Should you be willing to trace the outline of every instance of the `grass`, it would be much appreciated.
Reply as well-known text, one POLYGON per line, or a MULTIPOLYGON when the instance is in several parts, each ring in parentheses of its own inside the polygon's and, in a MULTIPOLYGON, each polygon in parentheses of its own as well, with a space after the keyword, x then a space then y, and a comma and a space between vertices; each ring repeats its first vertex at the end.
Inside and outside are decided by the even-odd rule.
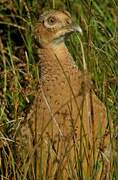
MULTIPOLYGON (((19 123, 25 115, 33 100, 38 87, 40 69, 33 49, 32 27, 38 19, 39 13, 50 8, 66 8, 72 15, 75 20, 83 28, 83 36, 78 39, 77 35, 72 35, 71 38, 66 41, 66 43, 72 54, 76 63, 82 71, 85 67, 85 63, 86 61, 87 68, 91 75, 93 82, 95 92, 104 103, 106 105, 108 117, 111 115, 114 123, 114 128, 117 127, 117 86, 118 82, 117 77, 118 73, 117 66, 118 68, 117 53, 117 14, 118 6, 116 0, 80 0, 82 1, 77 0, 73 1, 69 0, 60 1, 62 0, 45 1, 29 0, 25 1, 13 0, 3 0, 0 3, 0 105, 0 173, 1 179, 23 179, 30 179, 36 175, 30 173, 29 163, 28 165, 26 156, 24 159, 22 169, 18 169, 18 165, 16 160, 18 156, 15 151, 20 147, 16 144, 15 139, 19 127, 19 123), (83 64, 83 56, 85 60, 83 64)), ((116 159, 117 155, 113 155, 112 170, 110 179, 118 179, 118 174, 117 172, 118 164, 116 159)), ((82 179, 83 175, 83 171, 81 165, 81 157, 79 157, 77 149, 75 149, 75 153, 77 164, 78 179, 82 179)), ((40 163, 40 167, 42 173, 39 179, 43 179, 42 164, 40 163)), ((42 163, 43 154, 43 149, 41 149, 41 154, 40 161, 42 163)), ((99 165, 97 165, 93 169, 93 175, 99 165)), ((116 143, 116 151, 118 151, 118 144, 116 143)), ((72 165, 69 163, 71 174, 72 165)), ((32 162, 32 157, 28 160, 32 162)), ((117 142, 117 133, 116 135, 116 140, 117 142)), ((117 131, 117 128, 114 129, 117 131)))

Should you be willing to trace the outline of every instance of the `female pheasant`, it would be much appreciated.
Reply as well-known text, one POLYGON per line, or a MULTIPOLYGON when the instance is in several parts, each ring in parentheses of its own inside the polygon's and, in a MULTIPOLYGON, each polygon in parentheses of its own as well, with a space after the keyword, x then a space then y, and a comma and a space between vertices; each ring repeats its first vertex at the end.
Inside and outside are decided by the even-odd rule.
POLYGON ((41 67, 41 71, 40 86, 38 90, 32 107, 32 111, 25 120, 21 128, 22 139, 25 144, 27 156, 29 157, 29 163, 33 172, 32 174, 35 174, 35 179, 42 177, 47 180, 48 179, 67 180, 65 179, 84 179, 92 177, 94 179, 103 179, 109 177, 109 158, 108 154, 110 142, 110 133, 107 127, 108 121, 107 123, 106 111, 105 107, 97 97, 92 89, 91 83, 88 73, 85 74, 79 70, 75 63, 64 42, 65 37, 74 32, 81 32, 81 28, 73 24, 70 14, 66 11, 55 10, 51 10, 42 14, 37 24, 35 25, 34 30, 35 39, 37 46, 37 50, 41 67))

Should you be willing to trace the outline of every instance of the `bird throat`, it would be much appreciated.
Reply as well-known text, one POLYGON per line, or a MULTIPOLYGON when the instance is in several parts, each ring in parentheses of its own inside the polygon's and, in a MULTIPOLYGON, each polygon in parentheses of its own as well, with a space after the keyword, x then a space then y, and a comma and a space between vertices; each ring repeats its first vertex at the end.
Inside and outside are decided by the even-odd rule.
POLYGON ((62 35, 62 37, 54 39, 53 42, 52 46, 53 45, 54 46, 58 46, 62 43, 64 43, 64 37, 62 35))

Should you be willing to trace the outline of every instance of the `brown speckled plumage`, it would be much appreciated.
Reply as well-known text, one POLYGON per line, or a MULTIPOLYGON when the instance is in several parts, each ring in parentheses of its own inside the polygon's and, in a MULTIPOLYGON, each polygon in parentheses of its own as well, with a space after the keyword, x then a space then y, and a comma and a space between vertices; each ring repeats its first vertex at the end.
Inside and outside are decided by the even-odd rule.
POLYGON ((41 154, 42 156, 42 169, 45 179, 52 179, 65 180, 69 178, 72 179, 77 179, 77 171, 75 171, 77 164, 77 156, 80 152, 80 144, 82 144, 82 152, 86 152, 86 156, 83 160, 83 171, 85 177, 85 172, 88 176, 92 176, 90 170, 94 164, 94 158, 100 158, 101 150, 104 154, 107 147, 103 148, 102 142, 107 141, 104 145, 105 146, 109 144, 109 133, 105 136, 107 124, 106 112, 105 107, 93 92, 89 75, 81 72, 75 64, 64 42, 65 35, 73 32, 78 29, 74 27, 69 13, 65 11, 56 11, 52 10, 43 14, 36 25, 34 29, 35 38, 40 47, 37 51, 41 62, 41 72, 40 87, 37 92, 31 112, 28 116, 26 121, 21 129, 22 137, 25 137, 27 153, 28 153, 29 157, 35 155, 35 160, 37 164, 37 177, 40 173, 39 167, 41 162, 41 154))

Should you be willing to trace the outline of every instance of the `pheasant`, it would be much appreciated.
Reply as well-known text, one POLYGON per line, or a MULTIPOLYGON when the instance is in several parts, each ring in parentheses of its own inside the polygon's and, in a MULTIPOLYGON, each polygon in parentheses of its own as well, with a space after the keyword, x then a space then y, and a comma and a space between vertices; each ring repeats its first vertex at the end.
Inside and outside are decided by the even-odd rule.
POLYGON ((81 28, 73 23, 70 13, 64 10, 51 10, 42 14, 34 28, 35 41, 37 46, 37 51, 41 67, 41 75, 39 88, 37 91, 32 107, 31 113, 28 114, 27 118, 21 127, 22 140, 25 140, 26 154, 29 158, 29 161, 36 174, 35 179, 43 174, 44 179, 55 179, 59 180, 74 179, 89 177, 93 177, 93 179, 101 179, 105 177, 109 174, 109 159, 110 132, 106 125, 108 125, 106 109, 102 102, 98 98, 95 94, 92 88, 91 81, 89 73, 84 73, 78 69, 74 61, 65 44, 64 39, 72 33, 77 32, 81 33, 81 28), (32 157, 34 164, 31 163, 32 157), (97 166, 97 164, 102 163, 97 166))

